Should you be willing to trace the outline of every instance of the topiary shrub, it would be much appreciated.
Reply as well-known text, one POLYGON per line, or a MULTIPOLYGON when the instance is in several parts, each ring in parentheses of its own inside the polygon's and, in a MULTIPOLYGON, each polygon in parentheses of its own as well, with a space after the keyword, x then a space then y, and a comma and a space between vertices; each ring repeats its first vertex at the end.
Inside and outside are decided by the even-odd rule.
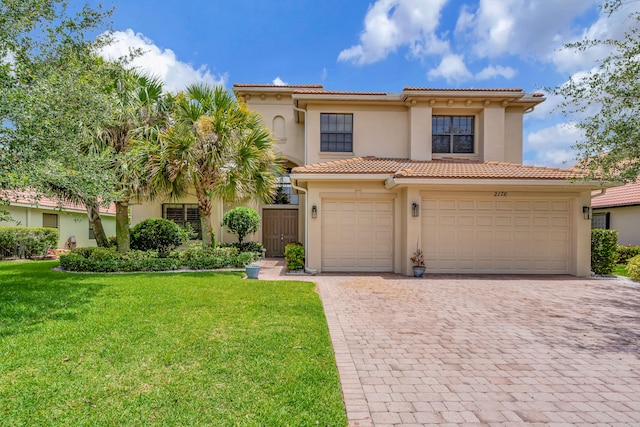
POLYGON ((132 228, 130 248, 144 251, 149 250, 157 250, 160 258, 167 258, 172 250, 184 243, 188 241, 188 233, 181 227, 174 222, 170 220, 159 218, 150 218, 141 222, 132 228))
POLYGON ((616 264, 616 255, 618 232, 617 230, 592 229, 591 232, 591 269, 596 274, 611 274, 616 264))
POLYGON ((635 281, 639 281, 640 283, 640 255, 638 255, 628 260, 627 265, 627 270, 631 279, 635 281))
POLYGON ((244 237, 257 231, 260 224, 260 216, 255 210, 247 207, 240 206, 229 211, 223 216, 223 221, 222 225, 226 226, 229 232, 236 234, 238 238, 238 243, 242 244, 244 237))
POLYGON ((617 257, 616 262, 619 264, 626 264, 632 258, 640 254, 640 246, 629 246, 617 245, 616 255, 617 257))
POLYGON ((286 267, 290 270, 299 270, 304 268, 304 247, 301 243, 297 242, 293 242, 285 245, 285 255, 286 267))

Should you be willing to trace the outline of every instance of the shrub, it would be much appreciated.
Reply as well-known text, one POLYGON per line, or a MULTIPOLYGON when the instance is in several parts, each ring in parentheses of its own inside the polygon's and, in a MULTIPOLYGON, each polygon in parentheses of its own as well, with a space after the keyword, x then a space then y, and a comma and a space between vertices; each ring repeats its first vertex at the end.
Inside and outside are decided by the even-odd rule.
POLYGON ((285 255, 286 267, 290 270, 299 270, 304 268, 304 247, 301 243, 297 242, 293 242, 285 245, 285 255))
POLYGON ((170 220, 159 218, 150 218, 141 222, 132 228, 131 233, 131 241, 130 243, 131 249, 146 250, 157 250, 160 258, 165 258, 169 256, 170 251, 188 241, 188 232, 174 222, 170 220))
POLYGON ((617 257, 616 262, 619 264, 626 264, 632 258, 640 254, 640 246, 629 246, 617 245, 616 255, 617 257))
POLYGON ((231 243, 221 244, 217 247, 232 247, 237 249, 239 253, 244 252, 253 252, 258 253, 261 257, 264 247, 262 244, 263 243, 250 241, 248 242, 243 242, 241 243, 237 242, 231 243))
POLYGON ((236 234, 238 237, 238 243, 242 244, 243 240, 246 235, 254 233, 257 231, 260 224, 260 215, 254 210, 247 207, 240 206, 229 211, 224 215, 222 224, 232 233, 236 234))
POLYGON ((635 281, 640 281, 640 255, 638 255, 628 260, 627 269, 629 273, 630 278, 635 281))
POLYGON ((58 243, 59 235, 58 229, 45 227, 37 228, 8 226, 4 227, 0 227, 0 258, 9 257, 25 258, 42 257, 46 256, 48 250, 56 248, 58 243))
POLYGON ((615 230, 593 229, 591 232, 591 267, 593 272, 597 274, 611 274, 615 266, 618 232, 615 230))

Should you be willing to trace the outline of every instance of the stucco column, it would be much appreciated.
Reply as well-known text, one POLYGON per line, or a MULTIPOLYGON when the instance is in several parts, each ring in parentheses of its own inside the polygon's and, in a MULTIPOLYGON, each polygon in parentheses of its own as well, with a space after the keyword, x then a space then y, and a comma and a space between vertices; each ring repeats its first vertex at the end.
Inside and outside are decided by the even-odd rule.
POLYGON ((432 146, 431 142, 432 132, 432 108, 426 104, 417 103, 411 105, 409 109, 410 118, 409 122, 410 126, 410 141, 409 158, 413 160, 432 160, 432 146))
POLYGON ((584 277, 590 276, 591 272, 591 219, 584 219, 583 206, 591 206, 591 191, 580 192, 580 196, 576 198, 574 202, 576 206, 572 206, 573 211, 574 233, 574 243, 575 247, 573 251, 573 266, 571 274, 584 277))
MULTIPOLYGON (((418 189, 409 187, 406 191, 406 198, 404 201, 405 214, 404 219, 406 227, 404 246, 404 258, 403 262, 404 268, 404 274, 413 276, 412 264, 410 258, 416 250, 416 244, 422 249, 425 243, 422 240, 422 228, 421 224, 422 218, 422 200, 418 189), (412 206, 414 202, 418 205, 418 216, 414 218, 412 211, 412 206)), ((427 266, 428 268, 428 259, 427 266)))

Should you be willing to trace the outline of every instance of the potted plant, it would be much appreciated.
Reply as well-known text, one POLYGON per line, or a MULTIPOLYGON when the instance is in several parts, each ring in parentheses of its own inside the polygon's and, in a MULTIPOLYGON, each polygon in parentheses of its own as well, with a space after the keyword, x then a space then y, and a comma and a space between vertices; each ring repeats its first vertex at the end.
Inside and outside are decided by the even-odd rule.
POLYGON ((423 277, 426 270, 426 267, 424 257, 424 253, 417 243, 416 248, 410 260, 413 264, 414 277, 423 277))

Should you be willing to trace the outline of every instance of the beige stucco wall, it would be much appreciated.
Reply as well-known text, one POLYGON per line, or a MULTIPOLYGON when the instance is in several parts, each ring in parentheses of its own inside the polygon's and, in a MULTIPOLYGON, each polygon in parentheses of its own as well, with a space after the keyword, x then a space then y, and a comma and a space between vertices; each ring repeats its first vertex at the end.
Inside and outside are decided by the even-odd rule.
POLYGON ((613 229, 618 230, 618 244, 623 245, 640 245, 640 206, 627 206, 623 207, 619 207, 598 209, 594 209, 592 213, 603 213, 610 212, 610 228, 613 229))
MULTIPOLYGON (((89 223, 87 215, 81 212, 71 212, 52 209, 47 209, 19 206, 5 206, 1 209, 8 211, 15 221, 10 222, 0 222, 1 226, 14 226, 18 225, 28 227, 42 227, 43 222, 43 214, 54 214, 58 216, 58 223, 59 235, 58 248, 65 248, 66 241, 72 236, 76 237, 76 247, 96 246, 96 239, 89 239, 89 223)), ((107 236, 115 236, 115 217, 112 215, 105 215, 101 215, 103 225, 107 236)))

